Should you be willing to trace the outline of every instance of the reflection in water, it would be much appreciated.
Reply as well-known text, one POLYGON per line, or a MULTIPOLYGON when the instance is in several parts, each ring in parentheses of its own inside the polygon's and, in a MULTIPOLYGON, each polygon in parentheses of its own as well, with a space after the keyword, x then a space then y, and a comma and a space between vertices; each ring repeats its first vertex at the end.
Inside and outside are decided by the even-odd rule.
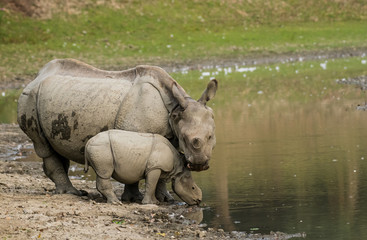
POLYGON ((243 103, 231 103, 231 107, 226 106, 215 109, 217 144, 211 163, 211 168, 206 172, 195 174, 195 180, 203 190, 203 200, 212 210, 204 211, 204 220, 208 225, 231 230, 249 231, 253 230, 264 233, 271 231, 280 231, 289 233, 306 232, 309 239, 355 239, 366 234, 367 215, 362 214, 366 208, 363 203, 367 200, 366 184, 367 138, 366 112, 356 111, 336 99, 332 101, 306 104, 275 103, 249 106, 243 103))

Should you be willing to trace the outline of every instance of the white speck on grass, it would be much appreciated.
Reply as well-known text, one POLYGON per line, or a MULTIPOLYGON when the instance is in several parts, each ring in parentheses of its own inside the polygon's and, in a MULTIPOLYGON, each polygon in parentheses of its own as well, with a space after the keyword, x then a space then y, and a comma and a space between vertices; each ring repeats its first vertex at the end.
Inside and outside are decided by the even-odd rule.
POLYGON ((261 90, 256 93, 260 95, 262 94, 265 93, 261 90))
POLYGON ((367 60, 361 60, 362 65, 363 64, 367 64, 367 60))
POLYGON ((239 68, 235 71, 240 72, 252 72, 256 70, 256 67, 242 67, 244 68, 239 68))
POLYGON ((320 67, 324 70, 328 69, 327 68, 327 61, 323 62, 325 63, 320 63, 320 67))

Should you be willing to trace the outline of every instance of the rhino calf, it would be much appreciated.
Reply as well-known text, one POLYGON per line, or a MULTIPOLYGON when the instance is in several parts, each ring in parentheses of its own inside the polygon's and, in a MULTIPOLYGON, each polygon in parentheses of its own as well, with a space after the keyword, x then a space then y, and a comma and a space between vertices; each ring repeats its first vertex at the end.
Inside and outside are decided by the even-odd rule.
POLYGON ((142 204, 155 204, 159 202, 155 195, 157 184, 164 184, 172 180, 172 190, 184 201, 190 205, 200 204, 202 197, 201 189, 194 183, 190 170, 184 165, 184 155, 179 153, 171 144, 168 140, 160 135, 154 134, 132 132, 120 130, 109 130, 98 134, 89 140, 86 145, 85 152, 85 170, 87 171, 90 164, 97 174, 96 184, 98 191, 107 198, 107 202, 114 203, 120 203, 113 191, 110 179, 111 177, 120 182, 126 184, 133 184, 144 178, 146 179, 145 193, 142 204))

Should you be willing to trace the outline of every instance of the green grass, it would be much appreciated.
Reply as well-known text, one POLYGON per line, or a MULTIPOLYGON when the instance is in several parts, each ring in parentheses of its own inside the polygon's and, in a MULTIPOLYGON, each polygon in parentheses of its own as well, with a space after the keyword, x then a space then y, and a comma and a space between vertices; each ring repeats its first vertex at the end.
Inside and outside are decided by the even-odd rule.
POLYGON ((5 11, 0 11, 0 81, 22 75, 34 75, 45 63, 55 58, 76 58, 102 68, 117 69, 128 66, 145 63, 161 64, 175 62, 199 61, 203 59, 223 59, 266 54, 340 49, 348 47, 367 47, 367 4, 357 0, 351 0, 347 4, 330 0, 320 1, 271 1, 262 0, 256 1, 173 1, 155 0, 143 3, 134 1, 120 2, 123 8, 114 10, 108 6, 91 6, 84 8, 79 15, 56 14, 52 19, 36 19, 5 11))
POLYGON ((192 97, 198 99, 207 82, 212 78, 217 78, 219 81, 219 89, 214 101, 216 106, 220 106, 237 103, 246 104, 263 103, 267 104, 277 102, 307 103, 346 99, 359 99, 361 104, 366 94, 354 86, 345 86, 336 82, 337 79, 347 78, 351 78, 363 75, 367 75, 367 56, 362 58, 358 57, 342 59, 335 59, 289 63, 282 63, 267 65, 243 66, 223 68, 216 68, 199 71, 191 71, 187 73, 173 73, 171 74, 184 88, 192 97), (254 68, 254 71, 245 71, 245 68, 254 68), (327 66, 324 70, 322 66, 327 66))
MULTIPOLYGON (((352 100, 359 104, 364 104, 366 94, 354 86, 347 86, 336 83, 336 79, 355 77, 363 75, 367 75, 367 56, 363 58, 359 57, 340 59, 332 59, 326 60, 276 64, 266 65, 244 66, 206 69, 201 71, 177 72, 171 74, 187 92, 191 96, 195 99, 199 99, 209 80, 214 77, 218 79, 219 83, 219 88, 214 100, 207 103, 216 110, 220 109, 233 108, 233 105, 246 106, 249 104, 253 105, 290 103, 299 105, 310 103, 322 104, 334 101, 352 100), (257 68, 253 71, 244 71, 244 68, 257 68), (321 65, 326 63, 326 69, 322 69, 321 65)), ((0 91, 0 123, 12 123, 16 122, 16 114, 17 100, 22 90, 8 90, 4 91, 0 91)), ((243 114, 239 110, 237 114, 243 114)))

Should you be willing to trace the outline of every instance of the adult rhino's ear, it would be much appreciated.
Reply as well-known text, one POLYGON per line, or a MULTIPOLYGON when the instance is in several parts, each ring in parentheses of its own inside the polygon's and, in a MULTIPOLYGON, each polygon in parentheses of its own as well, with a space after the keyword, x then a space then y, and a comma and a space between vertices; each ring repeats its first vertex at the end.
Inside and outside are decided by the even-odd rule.
POLYGON ((184 109, 186 109, 186 108, 188 104, 187 100, 185 99, 185 95, 180 90, 177 85, 177 83, 173 83, 172 87, 172 91, 173 97, 177 100, 179 105, 184 109))
POLYGON ((212 79, 208 84, 207 87, 198 101, 199 102, 205 105, 206 103, 207 102, 215 96, 218 86, 218 81, 216 79, 212 79))

